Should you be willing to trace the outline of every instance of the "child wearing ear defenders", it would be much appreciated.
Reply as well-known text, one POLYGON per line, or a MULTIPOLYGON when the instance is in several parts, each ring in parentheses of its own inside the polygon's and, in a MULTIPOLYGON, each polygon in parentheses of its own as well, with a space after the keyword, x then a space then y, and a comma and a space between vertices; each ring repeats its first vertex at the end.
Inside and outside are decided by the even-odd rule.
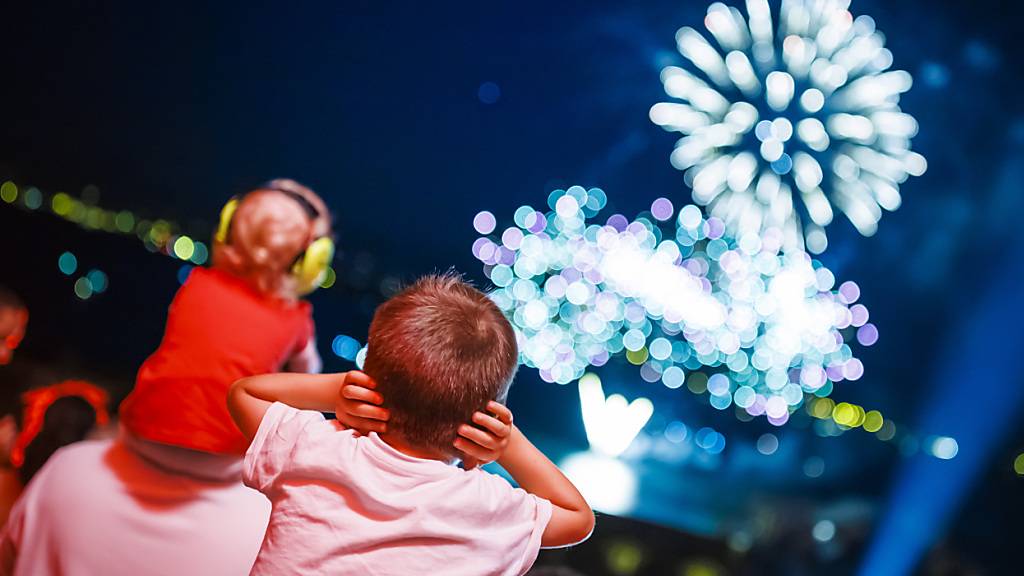
POLYGON ((319 372, 320 360, 315 345, 311 306, 299 297, 315 288, 330 260, 330 248, 319 269, 306 278, 300 275, 311 245, 323 239, 329 243, 330 225, 325 205, 311 190, 290 181, 275 181, 228 202, 213 245, 214 267, 194 269, 172 302, 162 343, 140 368, 133 391, 120 408, 122 426, 136 439, 216 454, 244 455, 246 443, 230 418, 223 403, 229 384, 240 377, 277 371, 284 367, 293 372, 319 372))
POLYGON ((242 484, 242 457, 249 443, 232 421, 225 404, 228 387, 239 378, 278 371, 316 372, 320 369, 310 305, 300 298, 320 284, 333 250, 329 213, 319 195, 291 180, 274 180, 226 204, 213 245, 213 268, 196 268, 172 300, 161 346, 141 365, 133 391, 120 407, 122 433, 118 439, 80 443, 58 451, 37 474, 12 512, 0 540, 0 574, 107 574, 226 575, 247 573, 256 557, 271 509, 266 497, 242 484))

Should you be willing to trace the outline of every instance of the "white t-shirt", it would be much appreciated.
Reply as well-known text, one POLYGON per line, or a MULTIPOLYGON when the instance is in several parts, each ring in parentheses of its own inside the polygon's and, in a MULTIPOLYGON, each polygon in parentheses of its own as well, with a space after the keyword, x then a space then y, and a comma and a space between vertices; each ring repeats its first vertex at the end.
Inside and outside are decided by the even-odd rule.
POLYGON ((551 517, 551 503, 510 485, 505 479, 480 470, 467 471, 438 461, 415 458, 395 450, 374 433, 363 437, 316 412, 298 410, 277 402, 268 409, 244 460, 244 484, 263 492, 272 502, 271 520, 252 574, 274 575, 304 573, 397 576, 424 574, 432 576, 463 575, 522 575, 535 561, 544 531, 551 517))

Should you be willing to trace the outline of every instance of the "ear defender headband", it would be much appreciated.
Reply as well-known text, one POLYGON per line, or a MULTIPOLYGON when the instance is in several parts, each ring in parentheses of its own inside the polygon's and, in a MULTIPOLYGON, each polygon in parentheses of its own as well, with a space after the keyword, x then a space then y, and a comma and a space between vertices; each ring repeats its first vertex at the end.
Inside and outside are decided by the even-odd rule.
MULTIPOLYGON (((291 273, 297 283, 297 289, 301 295, 309 294, 319 287, 326 277, 329 266, 333 259, 335 248, 334 241, 329 237, 325 236, 316 239, 305 248, 297 257, 291 268, 291 273)), ((218 227, 214 237, 218 243, 229 244, 231 227, 234 215, 245 195, 232 197, 221 210, 218 227)), ((303 208, 310 220, 314 220, 322 214, 306 197, 291 190, 270 186, 265 186, 257 189, 276 191, 293 199, 303 208)))

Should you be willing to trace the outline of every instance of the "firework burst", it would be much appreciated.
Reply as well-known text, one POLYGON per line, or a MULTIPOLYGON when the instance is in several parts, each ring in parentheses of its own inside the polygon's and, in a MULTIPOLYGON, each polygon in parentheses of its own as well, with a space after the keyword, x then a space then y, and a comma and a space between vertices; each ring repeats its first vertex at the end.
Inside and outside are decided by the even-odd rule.
POLYGON ((910 73, 890 69, 894 59, 870 16, 852 17, 848 0, 783 0, 775 16, 767 0, 746 0, 746 17, 737 9, 718 2, 710 5, 704 22, 712 40, 690 27, 681 28, 676 35, 678 49, 692 67, 666 67, 660 75, 667 95, 683 102, 657 103, 650 110, 651 121, 665 129, 683 134, 671 155, 672 166, 683 171, 696 203, 709 207, 711 215, 720 218, 734 237, 776 229, 782 233, 785 250, 806 248, 818 254, 828 246, 824 228, 833 220, 834 208, 844 213, 862 235, 873 235, 883 210, 895 210, 901 203, 899 187, 910 175, 917 176, 926 170, 925 158, 910 150, 910 141, 917 131, 917 121, 898 107, 900 96, 912 86, 910 73))
POLYGON ((552 192, 547 213, 525 206, 515 212, 515 225, 496 232, 494 215, 482 212, 473 223, 482 236, 474 243, 473 251, 496 288, 491 296, 515 325, 523 363, 537 369, 544 380, 564 384, 579 379, 590 366, 600 366, 621 355, 638 367, 643 380, 708 394, 711 405, 723 410, 733 405, 751 415, 763 415, 780 426, 808 395, 828 396, 835 381, 861 378, 863 366, 846 342, 855 333, 862 344, 872 345, 878 336, 864 306, 855 303, 860 292, 852 282, 835 289, 833 273, 800 251, 782 252, 781 232, 731 239, 720 218, 705 218, 697 206, 689 205, 676 212, 670 201, 661 197, 652 204, 651 211, 630 220, 616 213, 600 223, 594 222, 605 201, 602 190, 577 187, 552 192))

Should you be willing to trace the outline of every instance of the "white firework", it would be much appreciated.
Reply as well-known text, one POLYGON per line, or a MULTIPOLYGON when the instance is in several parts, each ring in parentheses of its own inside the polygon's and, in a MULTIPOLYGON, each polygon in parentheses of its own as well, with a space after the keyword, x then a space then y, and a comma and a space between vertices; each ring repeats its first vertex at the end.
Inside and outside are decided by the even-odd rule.
POLYGON ((899 187, 909 175, 920 176, 926 169, 925 158, 909 149, 918 126, 914 118, 899 109, 900 94, 911 88, 912 78, 906 71, 888 70, 894 60, 870 16, 851 17, 848 0, 783 0, 776 16, 779 25, 773 30, 773 12, 767 0, 746 0, 747 19, 738 9, 716 2, 708 8, 705 25, 717 47, 698 31, 685 26, 676 33, 678 50, 695 68, 666 67, 660 74, 667 94, 684 102, 656 103, 650 110, 651 121, 667 130, 683 133, 671 156, 671 165, 684 172, 695 201, 726 222, 731 234, 761 233, 773 228, 781 230, 787 250, 804 248, 819 254, 828 245, 824 229, 833 219, 833 206, 845 214, 863 236, 874 234, 883 209, 893 211, 901 204, 899 187))
POLYGON ((639 367, 641 379, 651 383, 659 381, 672 390, 682 387, 689 373, 688 389, 706 388, 711 405, 722 410, 734 405, 752 416, 765 415, 773 424, 782 425, 809 395, 824 397, 831 393, 835 382, 860 379, 865 368, 851 348, 853 332, 863 345, 873 345, 878 335, 865 306, 855 303, 861 293, 855 282, 836 287, 833 273, 801 251, 782 252, 780 231, 730 238, 721 219, 707 217, 692 203, 676 212, 670 201, 661 197, 652 203, 650 212, 629 220, 616 213, 601 223, 597 216, 607 201, 604 191, 575 186, 551 193, 548 213, 524 205, 515 212, 515 225, 499 231, 493 213, 480 212, 473 224, 483 236, 474 241, 473 252, 496 288, 490 295, 515 326, 522 361, 547 381, 565 384, 581 378, 590 366, 602 366, 618 355, 639 367), (708 379, 701 370, 715 373, 708 379))

